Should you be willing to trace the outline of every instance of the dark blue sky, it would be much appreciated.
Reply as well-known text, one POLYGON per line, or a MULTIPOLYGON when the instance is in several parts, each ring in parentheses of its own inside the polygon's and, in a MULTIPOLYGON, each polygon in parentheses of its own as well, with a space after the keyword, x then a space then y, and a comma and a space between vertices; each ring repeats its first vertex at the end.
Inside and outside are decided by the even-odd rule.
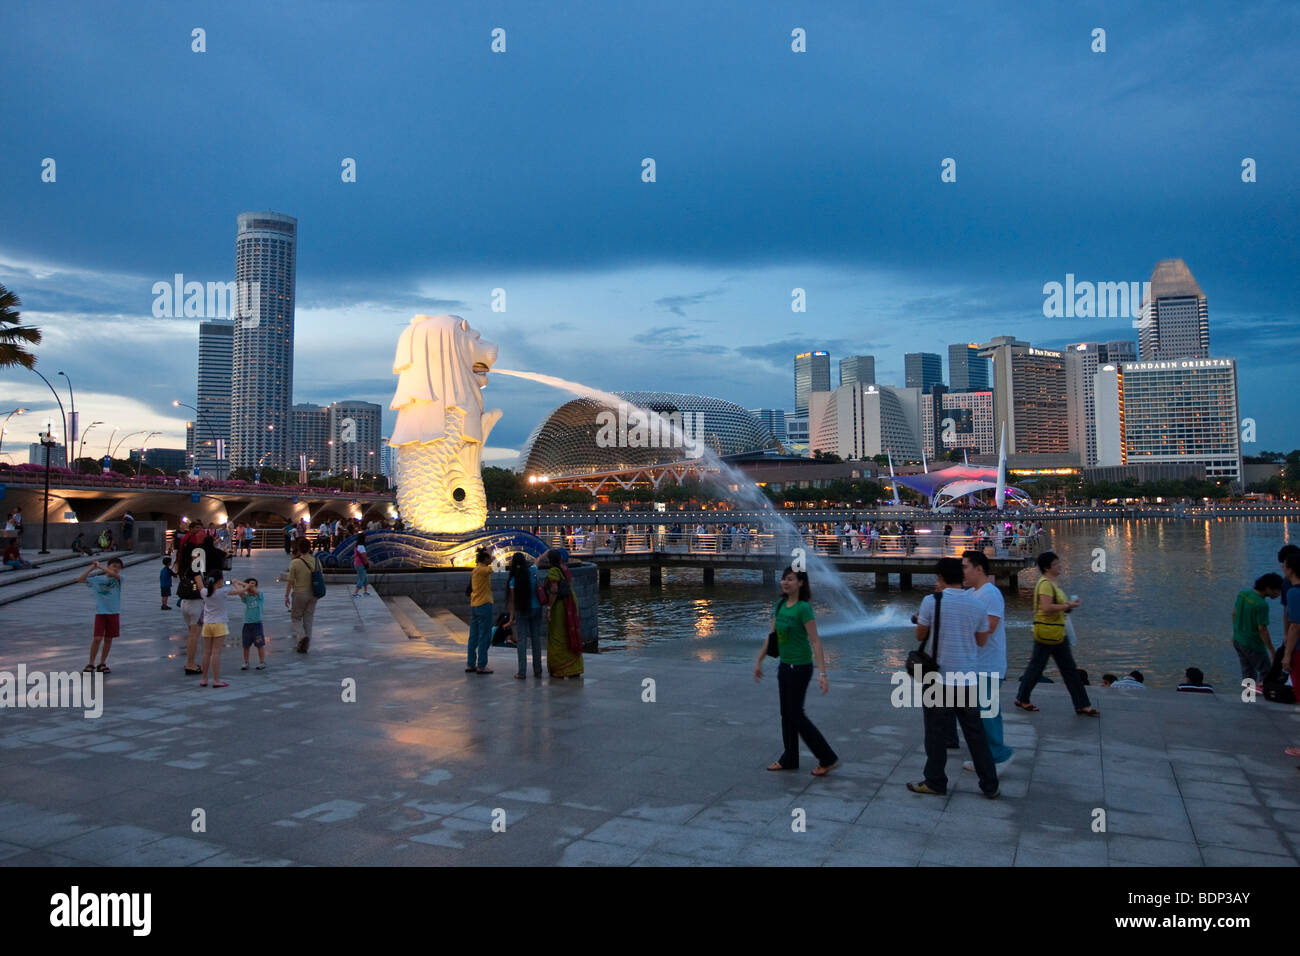
MULTIPOLYGON (((1125 319, 1044 319, 1042 285, 1070 274, 1094 281, 1143 281, 1159 258, 1183 257, 1209 297, 1212 353, 1240 359, 1242 415, 1259 422, 1257 450, 1300 446, 1300 426, 1278 400, 1300 344, 1296 162, 1300 7, 1285 3, 1196 4, 496 3, 49 4, 7 11, 0 91, 6 129, 0 176, 7 226, 0 235, 0 280, 23 297, 27 317, 47 331, 40 368, 70 371, 91 417, 182 434, 170 399, 194 400, 195 322, 150 318, 151 284, 180 272, 199 282, 232 278, 236 214, 265 208, 300 219, 296 400, 389 399, 395 334, 413 312, 458 312, 502 346, 501 365, 542 371, 604 387, 708 392, 750 406, 791 407, 793 352, 876 353, 879 379, 902 384, 902 354, 1011 333, 1043 346, 1134 335, 1125 319), (808 313, 790 312, 790 289, 807 289, 808 313), (489 51, 493 27, 507 30, 507 53, 489 51), (357 183, 339 181, 343 157, 357 160, 357 183), (939 181, 944 157, 957 159, 957 183, 939 181), (57 160, 57 183, 41 183, 42 158, 57 160), (1258 183, 1241 182, 1242 158, 1258 162, 1258 183), (641 159, 656 159, 657 183, 641 183, 641 159), (790 51, 792 28, 807 30, 807 53, 790 51), (192 28, 206 29, 207 53, 191 53, 192 28), (1092 28, 1106 29, 1107 53, 1090 51, 1092 28), (490 311, 494 287, 507 289, 507 312, 490 311)), ((486 397, 507 412, 491 444, 516 449, 539 416, 565 396, 496 376, 486 397)), ((0 402, 40 406, 34 375, 0 372, 0 402)))

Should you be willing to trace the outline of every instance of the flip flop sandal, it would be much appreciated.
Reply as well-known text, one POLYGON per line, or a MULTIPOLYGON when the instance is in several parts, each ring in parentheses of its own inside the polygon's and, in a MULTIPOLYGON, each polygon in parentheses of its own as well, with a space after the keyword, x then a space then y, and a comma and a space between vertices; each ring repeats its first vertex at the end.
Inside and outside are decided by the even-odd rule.
POLYGON ((214 688, 219 688, 228 687, 230 683, 222 681, 223 682, 213 683, 211 686, 214 688))
POLYGON ((83 669, 82 673, 95 673, 95 666, 91 664, 87 664, 83 669))
POLYGON ((1293 757, 1300 757, 1300 747, 1289 747, 1285 749, 1285 755, 1293 757))
POLYGON ((184 673, 189 676, 194 676, 202 674, 202 669, 197 667, 194 668, 186 667, 185 666, 184 673))
POLYGON ((1019 700, 1015 700, 1014 703, 1017 708, 1030 712, 1036 712, 1041 709, 1037 706, 1028 702, 1023 702, 1019 700))
POLYGON ((782 765, 778 761, 766 767, 766 770, 771 771, 786 771, 799 769, 796 767, 786 767, 782 765))
POLYGON ((823 777, 829 774, 831 771, 839 766, 839 761, 829 766, 825 766, 819 765, 811 771, 812 775, 818 777, 823 777))
POLYGON ((1100 713, 1095 708, 1091 707, 1088 708, 1076 710, 1076 714, 1079 715, 1100 718, 1100 713))
POLYGON ((111 673, 111 668, 104 664, 97 665, 96 671, 102 673, 106 674, 111 673))

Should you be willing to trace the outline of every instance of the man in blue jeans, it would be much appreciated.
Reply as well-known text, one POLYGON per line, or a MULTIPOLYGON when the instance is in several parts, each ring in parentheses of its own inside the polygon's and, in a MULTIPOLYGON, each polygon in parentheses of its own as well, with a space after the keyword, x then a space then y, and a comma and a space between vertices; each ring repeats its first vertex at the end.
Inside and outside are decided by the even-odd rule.
POLYGON ((487 667, 493 620, 491 577, 491 557, 485 549, 479 549, 476 554, 476 565, 471 576, 470 596, 471 610, 466 673, 491 674, 492 670, 487 667))
MULTIPOLYGON (((1006 671, 1005 599, 989 575, 991 568, 987 555, 983 551, 967 550, 962 554, 963 583, 980 602, 988 616, 992 630, 986 643, 978 649, 977 671, 990 674, 991 699, 997 701, 996 709, 991 715, 987 712, 981 713, 984 731, 995 763, 1000 769, 1011 761, 1015 751, 1004 743, 999 691, 1001 680, 1006 671)), ((966 761, 962 768, 973 773, 975 769, 973 761, 966 761)))

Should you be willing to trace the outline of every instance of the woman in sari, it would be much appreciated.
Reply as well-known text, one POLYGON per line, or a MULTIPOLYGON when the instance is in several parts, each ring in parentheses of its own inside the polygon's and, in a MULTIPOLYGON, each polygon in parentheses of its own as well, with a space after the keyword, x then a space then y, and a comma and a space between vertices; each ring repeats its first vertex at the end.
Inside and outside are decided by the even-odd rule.
POLYGON ((546 574, 547 604, 547 666, 552 679, 581 678, 584 670, 578 608, 572 585, 572 577, 568 567, 568 553, 562 550, 553 549, 547 553, 549 568, 546 574))

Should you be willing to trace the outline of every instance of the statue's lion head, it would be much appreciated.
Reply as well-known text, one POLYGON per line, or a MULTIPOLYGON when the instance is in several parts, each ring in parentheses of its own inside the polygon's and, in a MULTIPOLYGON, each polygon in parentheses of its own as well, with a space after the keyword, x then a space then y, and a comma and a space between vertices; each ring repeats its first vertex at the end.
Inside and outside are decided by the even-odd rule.
POLYGON ((484 341, 465 319, 452 315, 415 315, 400 337, 392 370, 400 378, 390 407, 400 412, 390 443, 394 445, 437 440, 445 436, 449 409, 458 408, 464 412, 464 439, 482 444, 499 412, 484 417, 481 390, 487 383, 488 372, 499 354, 497 345, 484 341))

